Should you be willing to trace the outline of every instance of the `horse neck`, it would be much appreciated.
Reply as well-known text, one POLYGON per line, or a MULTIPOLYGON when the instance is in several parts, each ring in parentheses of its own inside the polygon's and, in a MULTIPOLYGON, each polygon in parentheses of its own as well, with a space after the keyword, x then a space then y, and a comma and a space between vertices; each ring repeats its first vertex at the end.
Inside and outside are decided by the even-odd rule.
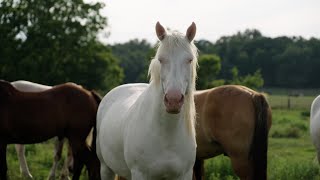
MULTIPOLYGON (((170 114, 166 112, 166 109, 163 100, 164 95, 161 86, 160 87, 153 82, 151 82, 149 88, 146 89, 143 105, 148 107, 147 111, 145 108, 143 113, 148 112, 152 112, 149 120, 152 121, 151 126, 156 126, 155 129, 159 129, 159 131, 167 133, 168 135, 172 133, 183 132, 188 132, 189 122, 185 118, 186 105, 183 105, 183 106, 180 113, 178 114, 170 114)), ((193 136, 195 132, 191 132, 193 136)))

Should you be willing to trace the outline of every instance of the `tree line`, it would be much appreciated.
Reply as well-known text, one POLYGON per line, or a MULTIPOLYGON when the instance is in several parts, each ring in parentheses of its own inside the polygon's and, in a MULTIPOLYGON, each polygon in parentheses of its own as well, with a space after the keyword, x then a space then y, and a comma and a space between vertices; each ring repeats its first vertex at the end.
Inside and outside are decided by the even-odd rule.
MULTIPOLYGON (((195 43, 199 49, 199 63, 197 87, 199 90, 224 84, 242 84, 253 88, 268 87, 297 88, 319 88, 320 84, 317 80, 320 75, 320 40, 316 38, 307 39, 300 37, 289 37, 285 36, 273 38, 264 36, 256 29, 248 29, 243 32, 239 32, 233 35, 220 37, 216 42, 211 42, 207 40, 200 40, 195 43)), ((125 76, 131 79, 125 78, 125 82, 137 82, 143 80, 147 80, 140 77, 146 77, 146 72, 141 70, 147 68, 147 63, 154 55, 154 46, 143 40, 132 40, 125 43, 110 46, 114 55, 120 59, 121 65, 124 69, 125 76)))
POLYGON ((223 67, 218 77, 229 78, 231 74, 227 71, 232 67, 237 67, 240 75, 251 74, 260 69, 262 77, 264 80, 264 86, 269 87, 312 88, 320 88, 320 83, 316 81, 320 74, 318 70, 320 67, 320 40, 316 38, 307 39, 300 37, 288 37, 284 36, 273 38, 264 36, 257 30, 245 30, 234 35, 222 37, 214 43, 204 40, 198 41, 198 47, 203 53, 216 54, 222 59, 221 63, 223 67))
MULTIPOLYGON (((69 81, 81 84, 88 88, 97 89, 106 91, 122 83, 147 82, 147 71, 149 63, 155 53, 155 45, 143 40, 134 39, 127 42, 110 45, 102 44, 96 36, 107 26, 107 18, 101 15, 100 11, 105 5, 100 2, 86 4, 82 1, 50 0, 45 1, 13 0, 1 0, 0 5, 0 78, 10 81, 23 79, 49 85, 53 85, 69 81)), ((273 38, 264 36, 258 30, 250 29, 228 36, 224 36, 213 42, 203 39, 195 42, 199 50, 199 63, 197 89, 203 89, 226 84, 241 84, 253 88, 268 87, 305 88, 319 88, 320 84, 317 79, 320 75, 320 40, 316 38, 307 39, 300 37, 289 37, 285 36, 273 38)))

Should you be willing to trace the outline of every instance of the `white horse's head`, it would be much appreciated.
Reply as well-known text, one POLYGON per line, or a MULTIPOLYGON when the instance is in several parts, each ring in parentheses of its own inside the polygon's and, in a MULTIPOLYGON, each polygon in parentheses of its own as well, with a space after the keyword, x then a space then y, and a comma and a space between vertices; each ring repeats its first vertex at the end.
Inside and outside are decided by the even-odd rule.
POLYGON ((158 22, 156 25, 156 33, 160 41, 158 49, 155 58, 153 59, 149 69, 149 73, 151 76, 151 80, 155 80, 161 86, 163 93, 163 99, 166 110, 169 113, 175 114, 180 112, 182 106, 185 102, 186 97, 195 89, 196 70, 197 62, 197 49, 193 43, 193 39, 196 33, 196 26, 193 22, 188 29, 185 35, 178 32, 177 31, 167 32, 162 25, 158 22))

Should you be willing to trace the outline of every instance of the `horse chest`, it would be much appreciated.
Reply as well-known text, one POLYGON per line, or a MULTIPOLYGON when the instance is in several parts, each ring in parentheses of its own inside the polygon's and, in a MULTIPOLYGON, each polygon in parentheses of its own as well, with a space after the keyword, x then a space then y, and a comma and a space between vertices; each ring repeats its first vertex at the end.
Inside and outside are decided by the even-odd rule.
POLYGON ((165 134, 157 134, 160 132, 151 128, 146 128, 145 131, 134 132, 135 136, 127 135, 128 139, 125 148, 125 155, 127 164, 130 169, 136 168, 148 175, 152 179, 170 179, 174 177, 179 177, 183 173, 184 173, 191 168, 194 162, 196 144, 186 135, 186 137, 178 133, 174 137, 171 133, 165 134))
POLYGON ((157 154, 153 153, 149 153, 144 151, 140 151, 141 154, 138 154, 131 159, 127 159, 128 163, 130 169, 136 169, 144 174, 149 179, 176 179, 186 172, 191 169, 194 162, 194 160, 190 159, 190 156, 184 156, 184 152, 178 152, 166 150, 159 150, 157 154))

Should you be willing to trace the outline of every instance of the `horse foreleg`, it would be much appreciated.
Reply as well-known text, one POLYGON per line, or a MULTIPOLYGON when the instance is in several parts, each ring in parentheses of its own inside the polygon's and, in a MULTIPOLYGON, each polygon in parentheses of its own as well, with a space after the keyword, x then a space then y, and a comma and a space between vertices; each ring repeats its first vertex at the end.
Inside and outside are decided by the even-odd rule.
POLYGON ((7 144, 1 143, 0 144, 0 180, 6 180, 8 179, 7 174, 7 169, 6 154, 7 144))
POLYGON ((204 170, 204 160, 202 160, 196 159, 193 170, 194 178, 192 179, 197 180, 203 180, 204 170))
POLYGON ((20 171, 22 174, 22 176, 29 178, 33 178, 29 170, 25 157, 25 146, 21 144, 16 144, 15 147, 18 157, 20 166, 20 171))
POLYGON ((120 180, 120 178, 115 176, 115 173, 107 166, 102 162, 101 161, 101 166, 100 170, 101 180, 120 180))
POLYGON ((194 179, 193 168, 191 169, 185 174, 179 178, 177 179, 182 180, 193 180, 194 179))
POLYGON ((149 178, 145 177, 145 175, 138 170, 131 170, 131 180, 146 180, 149 178))
POLYGON ((59 140, 59 139, 58 137, 56 141, 55 139, 54 150, 54 159, 52 167, 50 171, 49 177, 48 178, 49 180, 53 180, 55 179, 56 171, 57 168, 60 160, 61 158, 63 147, 64 139, 59 140))

